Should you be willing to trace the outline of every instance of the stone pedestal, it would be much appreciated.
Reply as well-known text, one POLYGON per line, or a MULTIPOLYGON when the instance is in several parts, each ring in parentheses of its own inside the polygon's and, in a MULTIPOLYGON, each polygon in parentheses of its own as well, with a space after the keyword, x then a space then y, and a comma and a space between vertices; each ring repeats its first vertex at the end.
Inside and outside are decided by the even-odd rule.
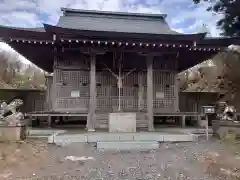
POLYGON ((109 116, 109 132, 136 132, 136 113, 110 113, 109 116))
POLYGON ((214 120, 213 122, 212 120, 212 125, 213 135, 221 139, 225 139, 223 138, 228 134, 234 134, 238 140, 240 137, 240 122, 238 123, 236 123, 232 121, 226 121, 218 120, 214 120))
POLYGON ((26 135, 27 131, 26 130, 26 126, 24 125, 0 125, 0 141, 19 141, 24 140, 26 139, 26 135))
POLYGON ((206 128, 207 125, 208 127, 208 121, 206 120, 199 120, 198 122, 198 126, 201 128, 206 128))

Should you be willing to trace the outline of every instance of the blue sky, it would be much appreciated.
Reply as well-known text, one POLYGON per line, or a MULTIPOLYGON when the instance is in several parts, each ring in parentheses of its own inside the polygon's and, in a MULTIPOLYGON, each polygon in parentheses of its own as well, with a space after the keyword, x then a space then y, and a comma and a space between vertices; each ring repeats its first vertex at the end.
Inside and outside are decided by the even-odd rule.
POLYGON ((148 13, 163 13, 168 15, 167 20, 171 28, 179 32, 186 33, 193 33, 198 32, 202 29, 202 25, 206 24, 212 36, 219 36, 219 31, 216 27, 216 22, 219 18, 219 16, 214 15, 210 12, 205 11, 208 5, 208 4, 203 3, 199 5, 194 5, 192 0, 0 0, 0 25, 3 25, 19 27, 35 27, 42 26, 42 23, 56 24, 61 13, 60 8, 65 7, 96 10, 119 11, 129 12, 148 13))

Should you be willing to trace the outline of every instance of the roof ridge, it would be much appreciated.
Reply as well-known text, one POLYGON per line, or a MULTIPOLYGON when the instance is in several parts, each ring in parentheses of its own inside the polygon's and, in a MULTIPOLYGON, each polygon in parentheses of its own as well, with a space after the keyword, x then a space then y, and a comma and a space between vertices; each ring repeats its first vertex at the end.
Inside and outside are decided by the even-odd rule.
POLYGON ((67 13, 67 12, 71 13, 75 13, 92 14, 107 15, 122 16, 126 16, 139 17, 143 17, 147 18, 145 17, 154 18, 162 18, 164 19, 168 16, 165 14, 161 14, 145 13, 141 13, 125 12, 110 11, 94 10, 89 10, 79 9, 65 8, 61 8, 61 10, 63 13, 67 13))

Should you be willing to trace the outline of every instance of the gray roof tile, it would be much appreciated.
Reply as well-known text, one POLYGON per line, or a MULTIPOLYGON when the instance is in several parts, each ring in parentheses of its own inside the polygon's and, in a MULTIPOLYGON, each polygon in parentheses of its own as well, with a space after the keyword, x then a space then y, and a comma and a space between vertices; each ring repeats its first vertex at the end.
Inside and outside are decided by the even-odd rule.
POLYGON ((124 13, 118 13, 98 11, 84 11, 68 10, 64 9, 64 15, 60 17, 59 21, 57 26, 66 28, 86 30, 101 31, 119 32, 138 33, 161 34, 180 34, 170 29, 168 25, 165 20, 165 15, 154 15, 146 14, 124 13))

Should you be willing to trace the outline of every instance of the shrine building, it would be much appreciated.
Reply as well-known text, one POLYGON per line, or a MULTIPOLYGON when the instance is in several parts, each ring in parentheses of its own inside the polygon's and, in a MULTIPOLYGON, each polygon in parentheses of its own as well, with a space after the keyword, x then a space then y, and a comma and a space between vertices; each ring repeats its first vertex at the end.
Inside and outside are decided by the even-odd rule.
POLYGON ((146 14, 111 12, 82 10, 62 8, 62 13, 56 25, 45 24, 40 28, 24 28, 0 26, 0 37, 18 52, 40 68, 54 75, 47 78, 47 92, 46 105, 44 110, 40 112, 28 112, 37 115, 44 114, 49 117, 54 116, 87 116, 87 130, 92 131, 99 129, 109 128, 108 119, 110 113, 120 112, 125 113, 136 113, 136 128, 145 128, 150 131, 154 131, 154 117, 159 115, 175 115, 185 113, 180 111, 178 80, 175 78, 178 73, 210 58, 223 49, 232 44, 240 44, 240 40, 236 38, 207 38, 205 33, 187 34, 179 33, 171 29, 166 21, 166 14, 146 14))

